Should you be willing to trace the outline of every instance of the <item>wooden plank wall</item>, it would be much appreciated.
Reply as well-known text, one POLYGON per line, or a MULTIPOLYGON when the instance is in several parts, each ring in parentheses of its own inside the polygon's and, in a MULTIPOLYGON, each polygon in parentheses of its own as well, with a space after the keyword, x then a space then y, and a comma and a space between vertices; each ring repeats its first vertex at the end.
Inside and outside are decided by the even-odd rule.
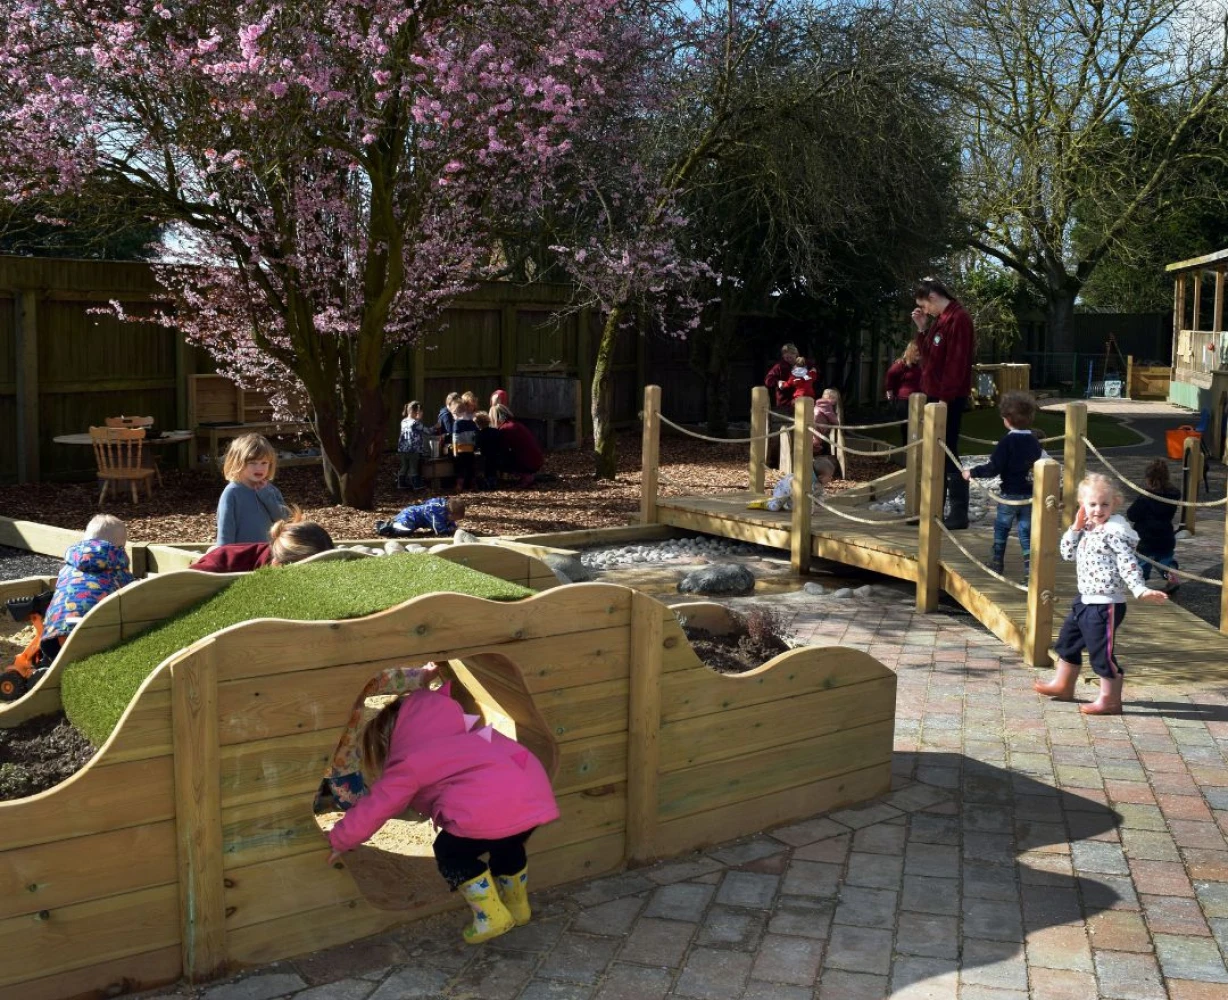
MULTIPOLYGON (((579 584, 506 605, 453 594, 429 595, 368 618, 336 623, 253 621, 220 632, 172 658, 145 683, 112 738, 86 770, 46 794, 0 805, 0 939, 14 958, 0 973, 0 1000, 34 1000, 174 979, 180 971, 262 963, 342 943, 459 904, 436 876, 430 855, 398 858, 411 891, 391 909, 374 906, 345 868, 322 868, 325 839, 312 812, 313 797, 364 686, 384 669, 440 662, 489 721, 512 720, 517 734, 551 772, 563 817, 530 841, 535 889, 620 869, 627 856, 665 856, 883 793, 888 789, 895 677, 865 653, 836 649, 790 651, 749 676, 720 677, 698 663, 671 610, 651 598, 608 584, 579 584), (202 706, 215 705, 216 721, 195 719, 210 747, 194 746, 192 756, 215 762, 216 787, 185 793, 184 781, 197 781, 171 723, 196 711, 182 677, 202 706), (643 813, 638 792, 646 775, 628 772, 649 766, 658 784, 643 813), (632 674, 662 677, 657 689, 632 696, 632 674), (184 898, 193 905, 194 921, 184 921, 184 898), (130 864, 135 842, 144 864, 130 864)), ((218 578, 183 572, 115 595, 97 626, 132 632, 218 578)), ((458 555, 473 560, 498 558, 506 572, 531 585, 541 563, 526 554, 489 546, 457 546, 458 555)))

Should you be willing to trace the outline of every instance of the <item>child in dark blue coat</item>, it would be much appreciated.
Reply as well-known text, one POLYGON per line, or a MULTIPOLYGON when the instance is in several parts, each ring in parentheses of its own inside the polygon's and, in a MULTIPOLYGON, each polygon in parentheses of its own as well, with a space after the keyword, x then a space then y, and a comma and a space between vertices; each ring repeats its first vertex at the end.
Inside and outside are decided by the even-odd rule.
MULTIPOLYGON (((1136 552, 1169 568, 1160 570, 1160 575, 1166 582, 1166 590, 1171 593, 1179 586, 1177 574, 1173 572, 1179 565, 1175 557, 1176 540, 1173 520, 1178 508, 1175 503, 1140 495, 1127 510, 1126 517, 1140 537, 1136 552)), ((1144 473, 1144 485, 1149 492, 1165 499, 1175 501, 1181 499, 1180 491, 1170 483, 1168 462, 1162 458, 1150 462, 1144 473)), ((1150 562, 1139 559, 1143 580, 1149 580, 1153 568, 1150 562)))

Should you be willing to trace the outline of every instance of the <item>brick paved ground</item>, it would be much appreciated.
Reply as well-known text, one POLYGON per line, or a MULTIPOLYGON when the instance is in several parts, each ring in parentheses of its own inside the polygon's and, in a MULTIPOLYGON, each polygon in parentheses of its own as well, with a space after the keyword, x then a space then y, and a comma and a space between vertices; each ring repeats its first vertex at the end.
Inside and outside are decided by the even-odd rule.
MULTIPOLYGON (((665 996, 713 1000, 862 1000, 866 998, 989 1000, 1222 1000, 1228 996, 1228 763, 1228 691, 1126 688, 1130 714, 1118 719, 1085 719, 1072 707, 1037 698, 1029 689, 1034 673, 963 615, 915 616, 905 602, 815 601, 798 596, 775 597, 800 611, 798 631, 818 644, 845 644, 867 650, 899 672, 896 790, 884 799, 657 866, 537 895, 535 923, 477 949, 457 943, 462 916, 450 914, 347 947, 250 972, 243 979, 195 992, 161 991, 156 997, 203 996, 210 1000, 399 1000, 410 997, 485 1000, 649 1000, 665 996)), ((1124 627, 1142 627, 1145 612, 1139 609, 1124 627)))

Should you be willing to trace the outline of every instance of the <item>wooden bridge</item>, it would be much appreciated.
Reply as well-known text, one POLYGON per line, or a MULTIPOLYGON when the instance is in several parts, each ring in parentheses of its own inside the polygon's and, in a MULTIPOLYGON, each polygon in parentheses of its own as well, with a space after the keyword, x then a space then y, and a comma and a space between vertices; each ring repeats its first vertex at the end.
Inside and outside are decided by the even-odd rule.
MULTIPOLYGON (((991 551, 991 524, 950 535, 941 526, 946 406, 914 395, 911 402, 902 470, 814 504, 802 477, 793 477, 792 511, 748 509, 749 502, 763 497, 769 420, 766 389, 753 390, 748 491, 715 495, 659 497, 658 445, 661 424, 659 388, 650 385, 645 393, 642 520, 789 551, 794 568, 804 574, 816 557, 915 583, 918 611, 935 611, 941 591, 948 594, 1033 667, 1049 667, 1055 636, 1076 593, 1075 563, 1060 560, 1057 544, 1077 505, 1062 500, 1073 495, 1086 467, 1086 404, 1067 405, 1063 464, 1044 458, 1034 466, 1031 568, 1026 584, 993 575, 975 555, 991 551), (905 490, 905 513, 895 516, 868 509, 866 502, 897 492, 905 490)), ((1118 645, 1129 676, 1151 685, 1228 682, 1228 636, 1173 602, 1150 606, 1133 600, 1118 645)), ((791 436, 792 468, 806 469, 810 465, 813 416, 808 400, 796 406, 791 436)), ((1198 482, 1200 454, 1196 448, 1188 452, 1187 477, 1198 482)), ((1221 629, 1228 629, 1228 596, 1221 587, 1221 629)), ((1183 522, 1192 529, 1194 507, 1183 507, 1183 522)))

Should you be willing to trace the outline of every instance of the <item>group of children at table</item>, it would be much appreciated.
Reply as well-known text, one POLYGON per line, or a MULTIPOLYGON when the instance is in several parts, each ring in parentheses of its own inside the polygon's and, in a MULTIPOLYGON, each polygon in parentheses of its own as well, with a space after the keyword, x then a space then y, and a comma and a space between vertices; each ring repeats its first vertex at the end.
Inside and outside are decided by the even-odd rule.
POLYGON ((418 400, 405 405, 397 447, 401 460, 397 483, 400 489, 422 489, 426 485, 421 474, 423 461, 448 454, 452 457, 455 491, 497 489, 500 472, 514 474, 521 489, 532 485, 544 461, 543 453, 531 431, 516 420, 509 406, 507 393, 499 388, 493 393, 487 410, 480 411, 473 392, 449 393, 433 427, 428 427, 423 423, 424 408, 418 400), (430 442, 437 439, 439 443, 438 453, 430 442))

